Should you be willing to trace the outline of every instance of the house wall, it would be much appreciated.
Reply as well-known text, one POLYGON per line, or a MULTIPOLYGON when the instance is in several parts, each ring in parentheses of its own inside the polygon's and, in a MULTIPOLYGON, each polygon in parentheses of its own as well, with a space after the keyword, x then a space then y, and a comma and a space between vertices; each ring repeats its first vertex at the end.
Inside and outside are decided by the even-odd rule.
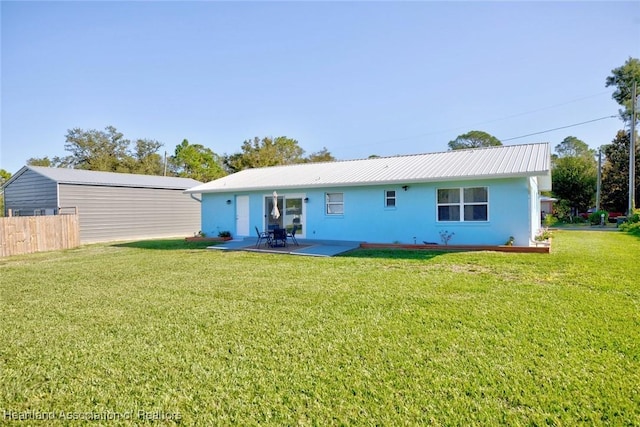
POLYGON ((235 220, 236 216, 236 209, 235 196, 246 194, 250 195, 249 201, 250 205, 250 233, 255 231, 253 227, 256 226, 260 229, 262 229, 261 223, 256 221, 256 217, 258 210, 262 210, 262 205, 257 206, 260 201, 260 196, 256 194, 244 193, 238 193, 234 194, 203 194, 201 206, 201 229, 206 235, 215 237, 221 231, 230 231, 233 236, 237 236, 236 224, 235 220), (226 204, 226 200, 233 200, 231 205, 226 204))
POLYGON ((4 190, 5 208, 5 216, 7 210, 10 209, 16 214, 18 210, 20 216, 34 215, 34 210, 39 209, 55 209, 58 207, 57 186, 56 182, 37 173, 30 170, 26 170, 12 182, 7 185, 4 190))
POLYGON ((59 184, 60 206, 77 206, 80 219, 80 239, 82 243, 164 237, 191 236, 200 230, 200 204, 181 190, 66 184, 59 184))
MULTIPOLYGON (((375 243, 417 243, 428 242, 441 243, 441 232, 455 233, 449 244, 504 244, 513 235, 516 245, 528 245, 532 229, 530 224, 531 212, 530 186, 528 178, 511 179, 411 184, 405 192, 400 185, 357 187, 344 187, 329 189, 288 190, 279 188, 278 195, 303 194, 310 200, 304 206, 305 239, 316 239, 363 241, 375 243), (437 188, 475 187, 487 186, 489 190, 489 220, 485 222, 437 222, 437 188), (344 215, 334 216, 325 214, 325 192, 342 192, 344 196, 344 215), (385 190, 396 190, 396 207, 387 209, 384 205, 385 190)), ((202 194, 202 230, 213 235, 221 230, 230 230, 235 236, 235 203, 227 205, 225 200, 235 201, 235 195, 246 194, 250 196, 250 223, 251 235, 255 233, 254 225, 261 231, 264 227, 264 199, 269 192, 249 193, 202 194)))

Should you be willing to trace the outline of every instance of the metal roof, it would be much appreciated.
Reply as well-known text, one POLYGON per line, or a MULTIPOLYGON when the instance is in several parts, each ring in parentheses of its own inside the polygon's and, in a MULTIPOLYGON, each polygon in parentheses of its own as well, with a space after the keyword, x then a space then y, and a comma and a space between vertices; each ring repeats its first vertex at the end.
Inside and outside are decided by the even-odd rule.
POLYGON ((190 178, 171 177, 147 175, 94 171, 77 169, 44 167, 32 166, 25 166, 10 179, 3 185, 6 186, 20 175, 27 170, 31 170, 52 180, 58 183, 69 184, 129 187, 172 189, 184 190, 203 183, 190 178))
POLYGON ((327 187, 378 185, 398 183, 425 182, 433 182, 453 180, 468 180, 488 178, 528 177, 533 176, 540 177, 540 190, 551 189, 551 173, 550 150, 548 142, 533 144, 513 145, 451 151, 434 153, 319 163, 309 163, 250 169, 244 170, 193 188, 188 189, 186 193, 214 193, 236 191, 268 190, 327 187))

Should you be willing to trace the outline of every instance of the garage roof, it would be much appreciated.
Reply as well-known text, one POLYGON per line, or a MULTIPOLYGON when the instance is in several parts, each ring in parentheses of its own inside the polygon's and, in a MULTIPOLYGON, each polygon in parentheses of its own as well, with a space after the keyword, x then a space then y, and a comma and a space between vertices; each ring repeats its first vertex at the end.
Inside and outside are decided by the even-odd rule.
POLYGON ((201 182, 188 178, 157 176, 97 171, 63 168, 56 168, 33 166, 25 166, 13 176, 3 186, 7 186, 20 175, 26 171, 29 170, 44 176, 58 183, 68 184, 110 186, 123 187, 155 188, 162 189, 175 189, 184 190, 201 184, 201 182))

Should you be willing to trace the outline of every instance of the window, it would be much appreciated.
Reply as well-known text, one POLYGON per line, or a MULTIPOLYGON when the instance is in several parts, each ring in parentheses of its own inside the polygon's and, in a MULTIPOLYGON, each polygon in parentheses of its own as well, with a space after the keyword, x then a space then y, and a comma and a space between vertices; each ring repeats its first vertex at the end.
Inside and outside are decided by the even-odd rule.
POLYGON ((386 191, 385 192, 385 207, 395 207, 396 205, 396 194, 395 190, 388 190, 386 191))
POLYGON ((438 221, 488 221, 488 187, 473 187, 469 188, 437 189, 437 209, 438 221))
POLYGON ((343 193, 326 193, 326 215, 344 215, 344 202, 343 193))

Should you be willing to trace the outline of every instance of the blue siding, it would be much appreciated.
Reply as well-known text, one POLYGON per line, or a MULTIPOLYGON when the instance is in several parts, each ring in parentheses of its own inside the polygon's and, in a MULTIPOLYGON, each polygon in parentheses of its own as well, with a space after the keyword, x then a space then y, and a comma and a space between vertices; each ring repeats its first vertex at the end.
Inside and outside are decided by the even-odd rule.
MULTIPOLYGON (((449 244, 503 244, 513 235, 516 245, 528 245, 532 230, 531 205, 537 198, 537 194, 530 194, 529 178, 506 179, 413 184, 404 192, 401 185, 395 186, 342 187, 338 188, 298 190, 277 189, 279 195, 303 194, 309 199, 304 208, 305 239, 345 240, 387 243, 422 243, 423 241, 441 243, 440 232, 455 233, 449 244), (476 187, 485 185, 489 191, 489 219, 485 222, 437 222, 436 196, 438 188, 476 187), (327 215, 325 211, 325 192, 339 192, 344 194, 344 215, 327 215), (396 206, 392 208, 385 207, 385 190, 396 190, 396 206)), ((270 194, 262 192, 256 193, 241 193, 202 194, 202 230, 212 236, 223 230, 230 230, 235 236, 235 195, 246 194, 250 196, 250 229, 253 236, 254 226, 264 229, 264 197, 270 194), (231 204, 226 204, 227 199, 232 200, 231 204)))
MULTIPOLYGON (((201 230, 208 236, 215 237, 221 231, 230 231, 234 236, 236 235, 235 224, 235 199, 234 195, 224 194, 203 194, 201 206, 202 214, 202 223, 201 230), (232 204, 228 205, 225 203, 228 199, 232 200, 232 204)), ((251 206, 249 211, 253 214, 253 207, 251 206)), ((253 195, 250 199, 250 205, 253 201, 253 195)))

